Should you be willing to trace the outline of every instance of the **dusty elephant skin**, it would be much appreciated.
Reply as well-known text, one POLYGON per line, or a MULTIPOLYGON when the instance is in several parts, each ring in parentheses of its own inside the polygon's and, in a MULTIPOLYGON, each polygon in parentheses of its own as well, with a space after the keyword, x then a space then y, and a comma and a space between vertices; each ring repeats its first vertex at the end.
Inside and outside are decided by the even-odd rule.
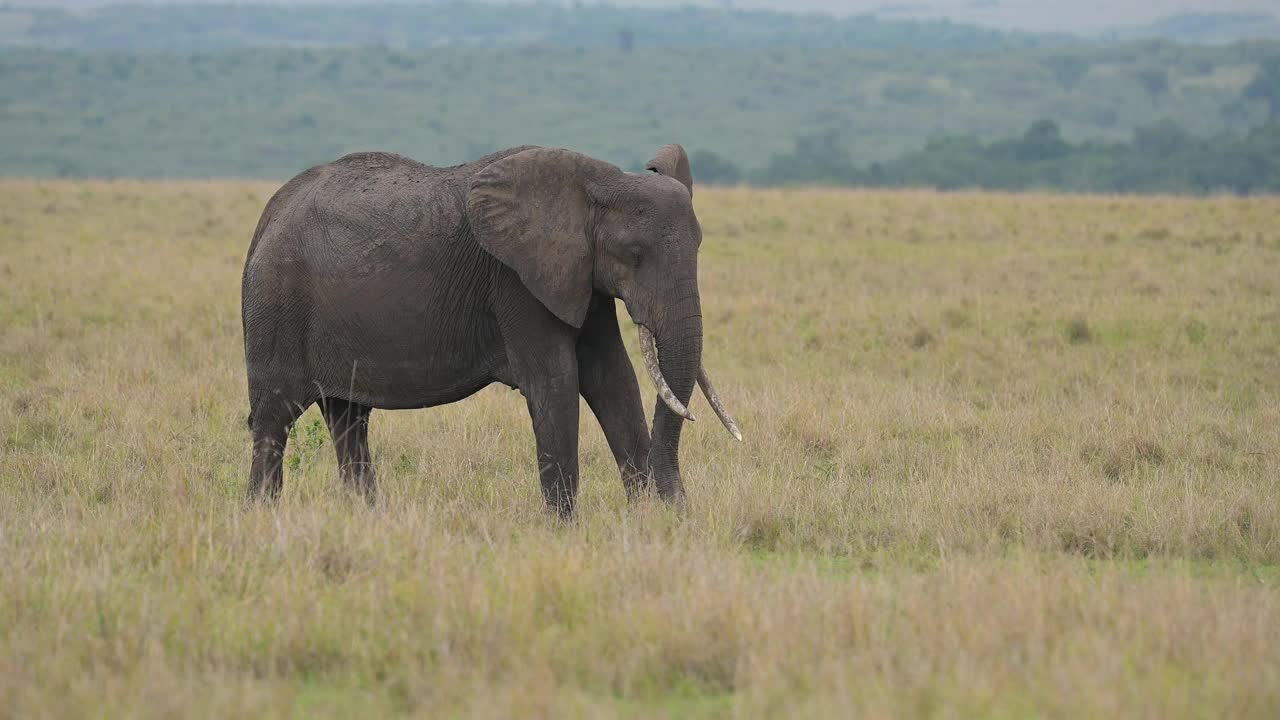
POLYGON ((372 409, 425 408, 461 400, 496 381, 520 390, 525 397, 535 433, 540 480, 547 505, 565 516, 573 513, 578 477, 579 393, 599 420, 630 497, 654 486, 661 497, 678 503, 684 496, 678 458, 681 429, 696 381, 732 435, 741 437, 702 367, 702 324, 696 265, 701 233, 692 205, 693 182, 686 154, 678 144, 661 147, 645 173, 634 174, 566 149, 517 147, 453 168, 433 168, 391 153, 358 153, 309 170, 289 181, 271 198, 255 231, 243 274, 242 306, 253 444, 249 496, 274 499, 283 489, 282 462, 290 425, 313 403, 319 403, 333 438, 343 480, 372 499, 376 485, 366 431, 372 409), (624 349, 613 300, 621 298, 640 331, 647 369, 659 393, 651 433, 645 422, 637 378, 624 349))

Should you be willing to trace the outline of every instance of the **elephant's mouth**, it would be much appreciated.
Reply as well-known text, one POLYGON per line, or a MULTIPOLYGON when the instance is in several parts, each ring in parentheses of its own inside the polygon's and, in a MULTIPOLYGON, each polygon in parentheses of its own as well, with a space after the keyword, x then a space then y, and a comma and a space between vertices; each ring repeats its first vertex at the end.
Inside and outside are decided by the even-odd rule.
MULTIPOLYGON (((654 335, 646 325, 638 323, 641 351, 646 369, 657 390, 659 397, 669 409, 677 415, 689 421, 694 421, 695 417, 677 397, 668 384, 661 370, 654 335)), ((707 398, 718 418, 733 437, 739 441, 743 440, 741 432, 716 391, 704 366, 699 366, 697 381, 699 387, 707 398)))

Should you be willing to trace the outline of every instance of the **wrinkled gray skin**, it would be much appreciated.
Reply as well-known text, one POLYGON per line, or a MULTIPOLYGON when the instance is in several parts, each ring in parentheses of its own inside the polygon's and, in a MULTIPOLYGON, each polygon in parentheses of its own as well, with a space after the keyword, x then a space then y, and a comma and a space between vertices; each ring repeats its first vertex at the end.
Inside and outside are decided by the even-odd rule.
POLYGON ((243 272, 242 306, 254 450, 248 492, 255 497, 276 498, 283 487, 282 461, 289 427, 309 405, 319 402, 336 447, 343 480, 372 498, 376 484, 366 436, 371 409, 426 408, 460 400, 497 381, 522 391, 532 418, 542 490, 551 509, 572 515, 578 480, 579 393, 599 420, 630 497, 652 486, 667 500, 683 499, 678 453, 683 419, 661 402, 656 403, 651 436, 645 421, 638 382, 624 348, 613 299, 622 299, 632 319, 655 334, 662 373, 678 400, 688 405, 701 363, 702 327, 696 260, 702 234, 691 203, 692 180, 683 148, 665 145, 644 174, 625 173, 614 166, 568 150, 530 147, 512 148, 457 167, 433 168, 391 153, 358 153, 309 170, 291 180, 270 200, 257 227, 243 272))

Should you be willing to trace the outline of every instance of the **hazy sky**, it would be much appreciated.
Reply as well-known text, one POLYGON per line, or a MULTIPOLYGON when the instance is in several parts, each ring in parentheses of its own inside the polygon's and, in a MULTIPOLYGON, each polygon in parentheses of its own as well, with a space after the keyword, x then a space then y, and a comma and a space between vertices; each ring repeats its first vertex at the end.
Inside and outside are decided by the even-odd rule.
MULTIPOLYGON (((842 14, 873 13, 884 18, 916 18, 945 17, 958 21, 1006 28, 1079 33, 1090 33, 1112 28, 1144 25, 1166 16, 1185 13, 1260 12, 1280 16, 1280 0, 786 0, 612 0, 613 5, 657 6, 686 5, 803 11, 818 11, 842 14)), ((251 2, 351 4, 381 2, 416 2, 412 0, 149 0, 155 4, 176 3, 251 2)), ((17 5, 99 5, 116 3, 124 0, 5 0, 17 5)), ((594 4, 597 0, 580 0, 585 4, 594 4)), ((132 4, 148 0, 126 0, 132 4)))

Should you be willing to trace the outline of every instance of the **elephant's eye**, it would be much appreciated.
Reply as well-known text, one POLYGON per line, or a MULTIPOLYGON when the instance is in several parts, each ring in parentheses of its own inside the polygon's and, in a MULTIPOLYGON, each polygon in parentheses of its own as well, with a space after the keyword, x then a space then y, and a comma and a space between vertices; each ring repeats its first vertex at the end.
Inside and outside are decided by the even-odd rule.
POLYGON ((643 258, 643 253, 641 248, 637 246, 634 246, 628 250, 628 255, 630 262, 633 267, 638 267, 641 265, 643 258))

